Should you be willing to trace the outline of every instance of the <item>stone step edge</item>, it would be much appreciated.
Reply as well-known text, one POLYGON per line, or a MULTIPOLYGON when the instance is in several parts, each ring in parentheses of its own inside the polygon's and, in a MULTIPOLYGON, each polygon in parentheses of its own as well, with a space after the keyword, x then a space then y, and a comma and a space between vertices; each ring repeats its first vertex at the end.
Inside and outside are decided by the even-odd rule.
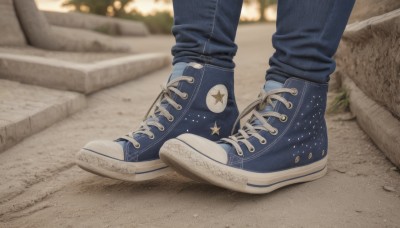
POLYGON ((395 10, 378 16, 372 17, 363 21, 354 23, 347 25, 344 33, 342 38, 344 41, 357 42, 361 43, 366 41, 372 38, 374 34, 381 33, 380 35, 383 35, 387 33, 391 33, 395 32, 400 33, 400 31, 393 31, 393 26, 384 26, 388 23, 393 24, 391 23, 396 23, 400 25, 400 20, 395 19, 400 17, 400 9, 395 10))
POLYGON ((349 77, 343 76, 342 79, 342 87, 349 93, 350 103, 350 109, 354 115, 355 113, 357 121, 360 126, 393 164, 400 168, 400 121, 391 114, 390 112, 370 98, 356 86, 356 85, 349 77))
POLYGON ((37 85, 49 88, 74 91, 89 94, 99 90, 107 88, 138 77, 162 68, 170 63, 170 56, 160 53, 153 53, 133 55, 90 63, 77 63, 35 56, 25 56, 14 54, 4 53, 0 53, 0 78, 21 82, 27 84, 37 85))
POLYGON ((48 107, 15 122, 10 122, 9 124, 0 127, 0 136, 1 140, 0 145, 0 153, 8 149, 24 140, 26 138, 35 134, 60 121, 87 107, 86 96, 79 93, 72 92, 68 92, 70 98, 61 103, 56 104, 48 107), (10 136, 12 140, 9 140, 10 136))

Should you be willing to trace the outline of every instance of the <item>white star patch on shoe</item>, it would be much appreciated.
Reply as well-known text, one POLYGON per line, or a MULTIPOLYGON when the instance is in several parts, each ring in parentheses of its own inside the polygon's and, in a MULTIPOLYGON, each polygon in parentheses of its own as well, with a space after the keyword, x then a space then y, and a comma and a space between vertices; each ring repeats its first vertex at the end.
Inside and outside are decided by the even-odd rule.
POLYGON ((206 98, 206 102, 208 109, 214 113, 220 113, 224 111, 227 105, 228 96, 228 92, 226 87, 222 84, 218 84, 211 88, 207 94, 206 98))

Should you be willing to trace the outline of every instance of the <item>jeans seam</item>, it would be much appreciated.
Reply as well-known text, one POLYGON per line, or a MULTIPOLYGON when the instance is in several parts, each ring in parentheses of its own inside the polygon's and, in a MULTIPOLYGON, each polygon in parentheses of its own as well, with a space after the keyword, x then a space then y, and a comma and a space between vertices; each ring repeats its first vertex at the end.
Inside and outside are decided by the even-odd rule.
MULTIPOLYGON (((328 23, 331 19, 334 11, 333 9, 337 6, 337 1, 334 1, 333 3, 332 10, 331 10, 329 15, 324 22, 325 26, 324 24, 323 30, 321 30, 321 34, 317 35, 319 36, 315 36, 312 38, 318 38, 319 43, 320 42, 323 35, 326 30, 326 27, 328 23)), ((315 62, 311 61, 307 65, 307 70, 302 72, 302 78, 307 77, 307 75, 310 71, 310 69, 316 65, 315 62)), ((329 76, 328 74, 328 78, 329 80, 329 76)))
POLYGON ((216 17, 218 8, 219 0, 216 0, 214 13, 213 18, 212 25, 209 37, 207 41, 205 42, 202 53, 203 57, 206 63, 210 62, 209 61, 208 59, 204 58, 205 53, 207 45, 210 41, 213 36, 215 25, 216 17))

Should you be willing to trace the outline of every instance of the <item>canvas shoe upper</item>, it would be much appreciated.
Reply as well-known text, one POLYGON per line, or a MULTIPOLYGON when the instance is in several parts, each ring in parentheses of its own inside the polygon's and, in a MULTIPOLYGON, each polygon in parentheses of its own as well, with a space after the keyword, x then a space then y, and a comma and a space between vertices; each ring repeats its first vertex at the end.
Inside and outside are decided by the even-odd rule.
POLYGON ((315 179, 323 176, 326 171, 327 151, 327 131, 324 116, 326 104, 327 84, 319 84, 295 78, 288 78, 282 87, 260 92, 260 96, 244 110, 240 117, 251 114, 249 119, 238 132, 218 142, 213 142, 201 137, 190 134, 184 134, 175 139, 167 141, 161 150, 160 155, 163 161, 184 172, 184 174, 198 180, 206 181, 219 186, 238 191, 252 193, 265 193, 286 185, 315 179))
POLYGON ((238 113, 234 95, 233 70, 225 69, 210 65, 203 65, 195 63, 190 63, 182 68, 181 64, 177 66, 183 69, 180 75, 171 75, 169 82, 165 85, 143 121, 138 128, 132 132, 113 141, 96 141, 90 142, 81 149, 77 156, 77 164, 84 169, 101 175, 118 179, 134 181, 149 179, 162 175, 171 171, 159 158, 159 150, 163 143, 169 139, 174 138, 184 133, 189 133, 203 137, 213 141, 229 136, 238 113))

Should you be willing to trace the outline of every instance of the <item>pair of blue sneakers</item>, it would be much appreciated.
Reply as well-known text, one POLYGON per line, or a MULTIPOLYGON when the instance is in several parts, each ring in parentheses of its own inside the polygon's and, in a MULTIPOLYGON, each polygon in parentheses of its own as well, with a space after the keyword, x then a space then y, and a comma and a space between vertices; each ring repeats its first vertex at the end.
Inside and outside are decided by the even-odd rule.
POLYGON ((239 117, 234 95, 233 70, 195 63, 179 63, 174 65, 173 73, 150 109, 147 116, 136 130, 113 141, 93 141, 88 143, 77 153, 76 162, 83 169, 102 176, 129 181, 142 181, 162 176, 174 170, 183 175, 198 181, 206 182, 232 190, 249 193, 266 193, 287 185, 314 180, 323 176, 327 170, 327 131, 324 116, 326 104, 327 84, 319 84, 295 78, 288 78, 284 84, 274 81, 267 81, 258 98, 245 109, 239 117), (239 129, 239 120, 249 115, 247 122, 239 129))

